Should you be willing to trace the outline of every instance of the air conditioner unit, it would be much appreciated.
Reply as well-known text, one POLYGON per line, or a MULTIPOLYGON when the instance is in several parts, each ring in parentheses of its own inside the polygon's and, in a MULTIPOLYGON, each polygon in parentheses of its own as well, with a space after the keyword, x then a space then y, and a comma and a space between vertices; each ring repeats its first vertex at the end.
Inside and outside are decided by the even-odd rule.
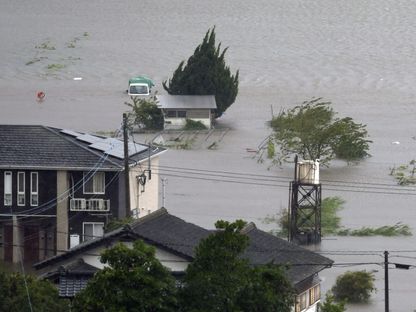
POLYGON ((81 210, 85 210, 86 208, 86 201, 85 199, 75 198, 70 200, 70 209, 74 211, 81 210))
POLYGON ((105 210, 104 200, 102 199, 89 199, 88 201, 89 205, 88 210, 97 211, 105 210))

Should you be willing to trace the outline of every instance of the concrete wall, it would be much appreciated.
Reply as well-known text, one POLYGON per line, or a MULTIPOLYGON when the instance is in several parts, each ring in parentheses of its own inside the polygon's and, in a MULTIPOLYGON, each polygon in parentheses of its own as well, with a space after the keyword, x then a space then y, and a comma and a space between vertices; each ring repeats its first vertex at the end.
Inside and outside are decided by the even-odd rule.
POLYGON ((57 171, 57 200, 56 223, 56 243, 57 255, 68 249, 69 226, 68 225, 68 210, 69 204, 68 195, 66 191, 69 189, 69 182, 68 175, 67 171, 57 171))

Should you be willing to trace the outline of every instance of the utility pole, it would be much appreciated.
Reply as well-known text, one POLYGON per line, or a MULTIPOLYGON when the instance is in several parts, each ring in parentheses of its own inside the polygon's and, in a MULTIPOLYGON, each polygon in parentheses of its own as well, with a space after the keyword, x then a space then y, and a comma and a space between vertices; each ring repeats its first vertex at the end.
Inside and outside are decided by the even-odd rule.
POLYGON ((384 256, 385 260, 384 260, 385 278, 385 312, 389 312, 389 284, 388 267, 388 263, 389 265, 388 258, 388 251, 384 251, 384 256))
POLYGON ((161 178, 162 182, 162 207, 166 208, 165 204, 165 200, 166 196, 165 195, 166 185, 167 179, 165 178, 161 178))
POLYGON ((124 157, 125 189, 125 217, 129 217, 130 215, 130 202, 129 171, 129 161, 128 144, 128 140, 127 119, 127 113, 123 113, 123 131, 124 153, 124 157))

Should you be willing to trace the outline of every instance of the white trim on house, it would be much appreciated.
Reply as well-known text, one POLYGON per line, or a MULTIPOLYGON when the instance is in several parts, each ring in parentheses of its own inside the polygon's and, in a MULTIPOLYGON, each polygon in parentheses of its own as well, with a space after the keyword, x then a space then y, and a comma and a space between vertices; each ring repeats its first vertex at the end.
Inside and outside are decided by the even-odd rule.
POLYGON ((89 172, 83 172, 83 193, 86 194, 105 194, 105 172, 101 171, 97 171, 91 176, 89 172), (86 188, 90 188, 88 189, 86 191, 86 188), (86 176, 88 177, 86 180, 86 176))
POLYGON ((4 206, 11 206, 12 204, 12 182, 13 180, 11 171, 5 171, 4 174, 4 206))
POLYGON ((82 225, 82 233, 83 241, 85 241, 101 237, 104 235, 104 222, 83 222, 82 225), (92 225, 92 235, 86 235, 85 226, 88 225, 92 225))
POLYGON ((25 172, 21 172, 21 171, 17 173, 17 205, 20 206, 25 206, 25 172), (22 181, 22 185, 21 183, 22 181))
POLYGON ((38 206, 39 202, 39 177, 38 172, 31 172, 30 175, 30 205, 33 206, 38 206))

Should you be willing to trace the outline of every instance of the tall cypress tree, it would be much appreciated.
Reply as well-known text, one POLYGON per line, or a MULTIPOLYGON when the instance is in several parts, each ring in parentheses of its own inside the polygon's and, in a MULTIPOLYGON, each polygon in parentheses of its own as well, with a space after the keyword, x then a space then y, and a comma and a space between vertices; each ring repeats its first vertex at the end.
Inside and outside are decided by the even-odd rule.
POLYGON ((215 27, 207 31, 202 43, 196 48, 194 53, 188 60, 186 64, 183 60, 174 72, 172 77, 169 81, 169 86, 165 80, 162 85, 168 93, 174 95, 215 95, 217 109, 215 114, 216 118, 220 117, 235 100, 238 93, 239 72, 237 71, 235 75, 232 75, 230 69, 225 63, 224 59, 227 47, 221 53, 221 42, 216 48, 215 39, 215 27))

